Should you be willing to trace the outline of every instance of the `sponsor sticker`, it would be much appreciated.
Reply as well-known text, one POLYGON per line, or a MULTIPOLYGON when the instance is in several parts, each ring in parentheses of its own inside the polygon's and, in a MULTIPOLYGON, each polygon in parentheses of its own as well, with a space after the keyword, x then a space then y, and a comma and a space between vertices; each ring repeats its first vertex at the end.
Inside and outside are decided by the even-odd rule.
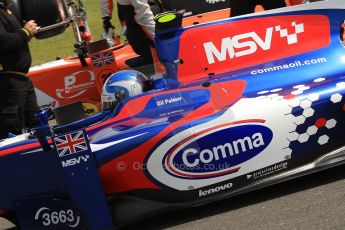
POLYGON ((209 186, 215 186, 229 181, 233 182, 239 180, 246 183, 248 175, 261 169, 277 164, 276 168, 281 168, 279 164, 291 158, 291 151, 288 139, 291 130, 296 126, 293 117, 285 115, 292 109, 285 100, 276 100, 257 98, 245 98, 240 100, 227 110, 219 117, 197 125, 188 125, 184 130, 171 134, 155 148, 146 161, 147 169, 153 180, 171 188, 182 191, 187 191, 191 188, 204 190, 209 186))
POLYGON ((185 178, 202 178, 206 179, 236 172, 240 169, 240 164, 249 160, 262 152, 271 142, 273 135, 270 129, 262 125, 247 125, 232 127, 225 126, 216 127, 200 132, 180 142, 171 149, 163 160, 167 172, 174 176, 185 178))
POLYGON ((95 80, 96 82, 95 74, 91 71, 84 70, 73 73, 70 75, 64 77, 64 88, 59 88, 55 89, 57 97, 63 99, 68 99, 77 97, 83 94, 90 88, 95 87, 96 83, 95 80))
POLYGON ((98 112, 99 112, 98 108, 95 104, 89 103, 82 103, 84 111, 87 116, 89 116, 98 112))
POLYGON ((185 61, 184 65, 179 65, 179 75, 186 76, 203 75, 206 67, 208 72, 224 72, 238 69, 292 56, 325 47, 330 44, 330 25, 329 20, 326 16, 320 15, 290 15, 288 16, 274 16, 262 18, 255 18, 224 23, 201 26, 196 28, 192 28, 183 33, 181 37, 180 52, 179 56, 185 61), (320 28, 318 36, 315 38, 315 27, 320 28))
POLYGON ((288 163, 286 160, 285 162, 281 162, 258 170, 246 175, 247 179, 259 179, 263 177, 268 176, 275 173, 285 169, 288 167, 288 163))
POLYGON ((207 189, 200 189, 198 193, 199 194, 199 198, 200 197, 206 196, 214 194, 224 191, 225 191, 232 188, 233 187, 233 183, 226 183, 228 184, 221 185, 213 188, 207 189))
POLYGON ((84 155, 86 156, 82 156, 71 158, 72 159, 63 160, 61 161, 64 168, 67 167, 73 166, 78 164, 83 163, 88 161, 90 157, 89 155, 84 155))
POLYGON ((51 108, 53 109, 59 107, 60 105, 59 101, 58 101, 54 98, 47 94, 48 93, 40 90, 41 89, 35 88, 36 95, 37 97, 37 101, 40 107, 40 109, 44 109, 51 108))

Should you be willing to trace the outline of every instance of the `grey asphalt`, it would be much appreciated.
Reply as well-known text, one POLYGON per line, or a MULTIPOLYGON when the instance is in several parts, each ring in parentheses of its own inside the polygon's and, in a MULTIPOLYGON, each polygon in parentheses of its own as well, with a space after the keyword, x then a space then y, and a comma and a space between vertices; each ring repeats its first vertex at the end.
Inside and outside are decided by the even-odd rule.
MULTIPOLYGON (((258 230, 268 230, 273 229, 286 230, 302 229, 345 230, 345 165, 293 180, 256 191, 220 201, 200 207, 167 213, 160 216, 131 225, 124 229, 160 229, 181 230, 185 229, 192 230, 209 229, 214 230, 223 229, 238 230, 249 230, 253 229, 258 230)), ((0 229, 5 229, 13 226, 0 219, 0 229)))

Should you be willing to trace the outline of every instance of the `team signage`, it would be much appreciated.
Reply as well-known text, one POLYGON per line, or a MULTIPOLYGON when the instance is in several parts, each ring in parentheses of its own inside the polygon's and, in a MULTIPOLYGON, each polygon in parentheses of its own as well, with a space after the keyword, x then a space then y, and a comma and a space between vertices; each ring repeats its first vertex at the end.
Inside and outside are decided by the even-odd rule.
POLYGON ((265 149, 272 140, 272 131, 266 127, 259 125, 250 125, 230 127, 226 125, 222 127, 215 127, 212 129, 200 132, 180 142, 175 146, 174 146, 165 159, 166 170, 171 174, 179 177, 192 178, 203 178, 214 177, 238 171, 239 169, 238 165, 254 157, 265 149))
POLYGON ((200 77, 205 75, 205 68, 209 72, 220 73, 243 68, 288 57, 304 53, 309 51, 327 47, 330 43, 330 25, 329 20, 326 16, 320 15, 293 15, 289 16, 281 16, 249 19, 209 26, 207 25, 188 29, 181 35, 180 52, 179 57, 184 60, 184 65, 179 65, 179 73, 182 78, 186 75, 200 77), (316 28, 320 33, 315 37, 316 28))
MULTIPOLYGON (((295 126, 294 116, 288 116, 291 109, 286 100, 276 100, 257 98, 248 98, 240 100, 217 118, 201 124, 193 126, 186 126, 186 129, 166 139, 155 148, 146 161, 148 171, 154 180, 166 186, 183 191, 193 189, 199 189, 214 185, 224 181, 233 182, 230 180, 241 176, 245 176, 257 170, 273 165, 291 158, 291 150, 289 146, 288 138, 290 134, 288 131, 284 132, 281 130, 292 130, 295 126)), ((210 194, 207 192, 202 192, 202 194, 210 194)))

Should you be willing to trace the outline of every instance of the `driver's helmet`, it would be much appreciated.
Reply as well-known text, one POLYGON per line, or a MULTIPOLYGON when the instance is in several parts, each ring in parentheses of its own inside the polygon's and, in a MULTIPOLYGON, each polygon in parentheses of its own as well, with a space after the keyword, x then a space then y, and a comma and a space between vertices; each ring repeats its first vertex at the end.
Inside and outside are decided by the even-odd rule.
POLYGON ((143 91, 143 82, 147 79, 145 75, 135 70, 122 70, 111 75, 106 81, 103 87, 102 92, 101 100, 103 109, 108 109, 113 108, 122 100, 134 96, 141 94, 143 91))

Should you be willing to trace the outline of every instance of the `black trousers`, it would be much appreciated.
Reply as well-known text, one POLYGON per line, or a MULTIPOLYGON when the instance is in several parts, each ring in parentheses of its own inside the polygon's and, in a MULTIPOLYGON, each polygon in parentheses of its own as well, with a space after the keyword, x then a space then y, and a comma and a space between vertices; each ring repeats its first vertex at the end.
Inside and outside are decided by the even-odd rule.
POLYGON ((38 123, 35 115, 39 110, 36 96, 33 85, 31 79, 26 76, 9 73, 0 73, 0 139, 7 138, 9 133, 17 134, 21 134, 24 127, 32 127, 38 123))
POLYGON ((278 8, 285 7, 287 6, 285 0, 232 0, 230 1, 231 13, 231 17, 247 14, 252 13, 256 10, 255 9, 256 5, 262 5, 265 10, 275 9, 278 8))
POLYGON ((141 72, 147 75, 151 75, 155 73, 154 64, 153 51, 154 45, 153 41, 148 38, 141 30, 134 30, 130 31, 129 27, 126 35, 128 42, 131 46, 134 52, 140 56, 130 59, 126 60, 126 62, 125 62, 129 67, 141 72))

